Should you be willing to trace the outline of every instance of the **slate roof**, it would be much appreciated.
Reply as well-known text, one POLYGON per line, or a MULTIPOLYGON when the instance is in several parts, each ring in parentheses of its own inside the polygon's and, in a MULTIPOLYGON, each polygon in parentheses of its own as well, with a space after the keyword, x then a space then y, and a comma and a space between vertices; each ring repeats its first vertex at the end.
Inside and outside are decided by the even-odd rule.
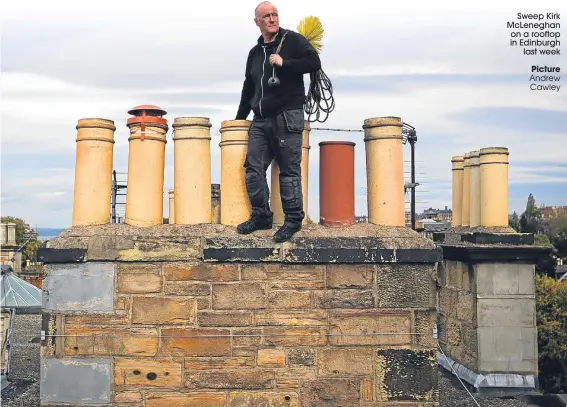
POLYGON ((42 291, 33 285, 21 279, 15 275, 11 266, 7 265, 1 265, 1 287, 0 291, 1 299, 1 308, 14 308, 18 309, 25 308, 40 308, 42 304, 42 291))

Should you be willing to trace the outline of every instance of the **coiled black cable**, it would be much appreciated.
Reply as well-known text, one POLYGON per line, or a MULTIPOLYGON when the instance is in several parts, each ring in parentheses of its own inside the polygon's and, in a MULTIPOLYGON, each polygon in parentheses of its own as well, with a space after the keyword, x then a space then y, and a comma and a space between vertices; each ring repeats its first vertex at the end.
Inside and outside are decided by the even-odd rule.
POLYGON ((304 110, 308 117, 308 122, 312 123, 316 121, 322 123, 326 121, 329 115, 335 109, 335 102, 333 96, 333 92, 332 83, 322 69, 310 74, 310 84, 304 107, 304 110), (322 112, 325 116, 324 119, 320 120, 322 112), (311 116, 315 116, 313 120, 311 116))

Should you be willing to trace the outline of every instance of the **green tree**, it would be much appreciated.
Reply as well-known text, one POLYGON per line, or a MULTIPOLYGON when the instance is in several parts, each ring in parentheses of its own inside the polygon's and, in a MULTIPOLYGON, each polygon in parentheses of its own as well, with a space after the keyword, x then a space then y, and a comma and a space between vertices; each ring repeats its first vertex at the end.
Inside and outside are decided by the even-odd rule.
POLYGON ((553 278, 555 275, 557 264, 556 258, 553 256, 555 252, 547 235, 541 234, 536 234, 534 237, 534 246, 549 247, 552 249, 549 255, 540 258, 535 265, 535 269, 537 274, 542 276, 545 275, 553 278))
POLYGON ((516 232, 521 232, 520 218, 519 218, 518 214, 514 211, 512 215, 509 216, 509 227, 513 228, 516 232))
POLYGON ((32 231, 30 227, 23 219, 10 216, 4 216, 0 218, 2 223, 16 223, 16 244, 19 246, 23 246, 21 250, 22 254, 22 267, 26 262, 28 260, 33 261, 37 261, 37 252, 43 243, 37 239, 37 235, 34 234, 30 240, 28 232, 32 231))
POLYGON ((563 258, 567 258, 567 229, 564 229, 556 235, 553 239, 553 245, 557 251, 557 253, 558 257, 563 258))
POLYGON ((521 233, 531 233, 536 234, 539 228, 541 220, 541 211, 537 208, 535 199, 530 192, 528 199, 525 210, 520 219, 521 233))
POLYGON ((567 232, 567 215, 561 215, 552 218, 545 221, 547 234, 551 241, 559 234, 562 232, 567 232))
POLYGON ((538 234, 534 236, 534 245, 537 246, 551 246, 551 243, 547 235, 543 234, 538 234))
POLYGON ((536 276, 536 312, 538 335, 539 373, 539 379, 542 390, 547 393, 567 393, 567 286, 548 276, 536 276))

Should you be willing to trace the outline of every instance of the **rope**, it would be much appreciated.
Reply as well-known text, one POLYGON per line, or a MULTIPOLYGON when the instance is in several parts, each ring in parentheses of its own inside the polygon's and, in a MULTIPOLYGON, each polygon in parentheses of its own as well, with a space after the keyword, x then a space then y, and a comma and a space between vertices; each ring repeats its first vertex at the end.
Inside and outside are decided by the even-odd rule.
POLYGON ((335 109, 335 103, 333 95, 332 83, 322 69, 321 69, 316 72, 310 74, 310 84, 304 107, 304 110, 308 117, 308 122, 311 123, 317 121, 322 123, 326 121, 329 115, 335 109), (321 120, 321 114, 324 113, 325 117, 321 120), (312 116, 316 116, 313 119, 312 116))
POLYGON ((330 128, 325 128, 315 127, 311 127, 311 130, 322 130, 327 131, 346 132, 364 132, 364 130, 362 129, 348 129, 330 128))
MULTIPOLYGON (((451 370, 455 376, 459 381, 465 390, 469 395, 475 404, 479 407, 481 407, 479 403, 477 402, 475 398, 462 381, 455 371, 454 372, 453 366, 456 361, 454 361, 453 364, 450 364, 451 368, 451 370)), ((445 358, 448 363, 449 361, 447 357, 439 344, 437 346, 445 358)))

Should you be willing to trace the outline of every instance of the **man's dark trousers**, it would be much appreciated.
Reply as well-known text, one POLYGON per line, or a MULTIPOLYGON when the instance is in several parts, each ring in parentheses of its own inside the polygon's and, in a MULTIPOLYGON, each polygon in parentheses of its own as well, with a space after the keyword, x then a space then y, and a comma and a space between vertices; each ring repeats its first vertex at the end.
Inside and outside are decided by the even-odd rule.
POLYGON ((302 138, 304 127, 304 120, 303 109, 284 110, 276 116, 267 118, 254 117, 248 135, 248 148, 244 166, 246 171, 246 184, 248 196, 252 207, 252 215, 259 217, 273 217, 269 204, 269 190, 266 178, 266 172, 274 156, 279 166, 280 193, 285 220, 285 224, 295 228, 300 228, 304 217, 301 178, 302 138))

